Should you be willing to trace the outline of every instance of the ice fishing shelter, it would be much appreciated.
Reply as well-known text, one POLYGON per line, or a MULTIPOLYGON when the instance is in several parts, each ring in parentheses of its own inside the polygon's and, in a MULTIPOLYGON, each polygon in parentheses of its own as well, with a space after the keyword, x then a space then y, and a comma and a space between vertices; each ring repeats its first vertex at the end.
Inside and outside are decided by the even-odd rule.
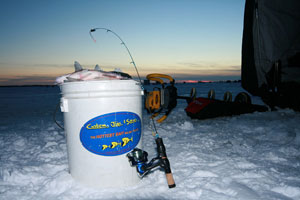
POLYGON ((300 0, 246 0, 244 18, 244 24, 242 46, 242 87, 252 94, 261 96, 264 101, 272 107, 276 106, 285 107, 290 107, 300 111, 300 0))

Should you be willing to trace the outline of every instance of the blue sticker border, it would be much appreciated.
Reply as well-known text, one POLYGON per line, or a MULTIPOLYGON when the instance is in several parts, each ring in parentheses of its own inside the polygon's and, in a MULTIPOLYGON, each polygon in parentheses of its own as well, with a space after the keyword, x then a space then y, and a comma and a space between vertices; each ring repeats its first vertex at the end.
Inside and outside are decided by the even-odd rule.
POLYGON ((142 132, 142 128, 141 119, 135 112, 116 112, 104 114, 91 119, 84 124, 81 129, 79 135, 81 143, 86 150, 95 154, 103 156, 116 156, 124 154, 130 151, 136 147, 140 141, 142 132), (117 147, 111 147, 112 145, 103 150, 99 150, 100 145, 104 146, 105 141, 108 147, 107 143, 112 143, 112 139, 116 139, 117 147), (117 121, 123 121, 123 119, 125 124, 119 123, 119 128, 117 121), (113 135, 107 138, 105 136, 113 134, 113 135), (129 124, 126 125, 125 120, 126 119, 129 124), (103 121, 103 123, 97 124, 103 121), (108 125, 107 122, 111 122, 108 125), (114 125, 116 127, 110 127, 114 125), (122 134, 123 136, 117 135, 122 134), (116 120, 111 120, 114 118, 116 120), (100 137, 102 138, 100 141, 100 137))

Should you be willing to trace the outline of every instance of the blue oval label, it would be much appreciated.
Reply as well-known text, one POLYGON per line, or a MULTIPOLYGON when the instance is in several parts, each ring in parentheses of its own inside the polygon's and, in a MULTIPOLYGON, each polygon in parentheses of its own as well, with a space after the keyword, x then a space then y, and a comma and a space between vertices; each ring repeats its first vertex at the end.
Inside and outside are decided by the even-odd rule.
POLYGON ((106 156, 114 156, 123 154, 128 152, 135 148, 139 142, 141 137, 141 121, 140 117, 136 114, 131 112, 115 112, 102 115, 94 118, 85 123, 81 129, 80 134, 80 140, 83 146, 89 151, 96 154, 106 156))

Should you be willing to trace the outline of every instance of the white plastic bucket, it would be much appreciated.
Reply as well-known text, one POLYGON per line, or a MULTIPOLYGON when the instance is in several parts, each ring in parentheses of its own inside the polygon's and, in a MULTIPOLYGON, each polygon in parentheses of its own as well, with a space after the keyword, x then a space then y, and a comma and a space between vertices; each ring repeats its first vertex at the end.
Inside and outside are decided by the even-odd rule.
POLYGON ((71 174, 74 179, 86 185, 96 188, 131 186, 137 184, 140 180, 137 174, 135 167, 131 167, 126 156, 134 147, 142 148, 142 97, 143 93, 139 83, 133 80, 104 80, 102 81, 94 81, 68 82, 61 85, 62 96, 61 101, 61 109, 64 114, 64 125, 67 141, 69 168, 71 174))

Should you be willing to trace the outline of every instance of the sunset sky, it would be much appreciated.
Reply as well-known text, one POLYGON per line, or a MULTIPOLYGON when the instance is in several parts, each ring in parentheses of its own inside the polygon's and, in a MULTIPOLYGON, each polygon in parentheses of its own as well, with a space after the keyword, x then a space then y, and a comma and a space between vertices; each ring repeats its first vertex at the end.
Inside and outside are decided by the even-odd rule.
POLYGON ((74 61, 78 61, 83 67, 91 69, 97 64, 104 70, 110 71, 115 68, 119 68, 135 77, 136 75, 129 56, 124 47, 114 35, 100 29, 94 33, 96 44, 91 38, 88 31, 92 28, 103 27, 113 30, 125 41, 143 78, 149 73, 165 73, 174 76, 176 80, 233 80, 240 79, 241 53, 241 46, 243 26, 244 0, 110 0, 80 0, 1 0, 0 13, 0 85, 53 84, 56 77, 74 71, 74 61))

